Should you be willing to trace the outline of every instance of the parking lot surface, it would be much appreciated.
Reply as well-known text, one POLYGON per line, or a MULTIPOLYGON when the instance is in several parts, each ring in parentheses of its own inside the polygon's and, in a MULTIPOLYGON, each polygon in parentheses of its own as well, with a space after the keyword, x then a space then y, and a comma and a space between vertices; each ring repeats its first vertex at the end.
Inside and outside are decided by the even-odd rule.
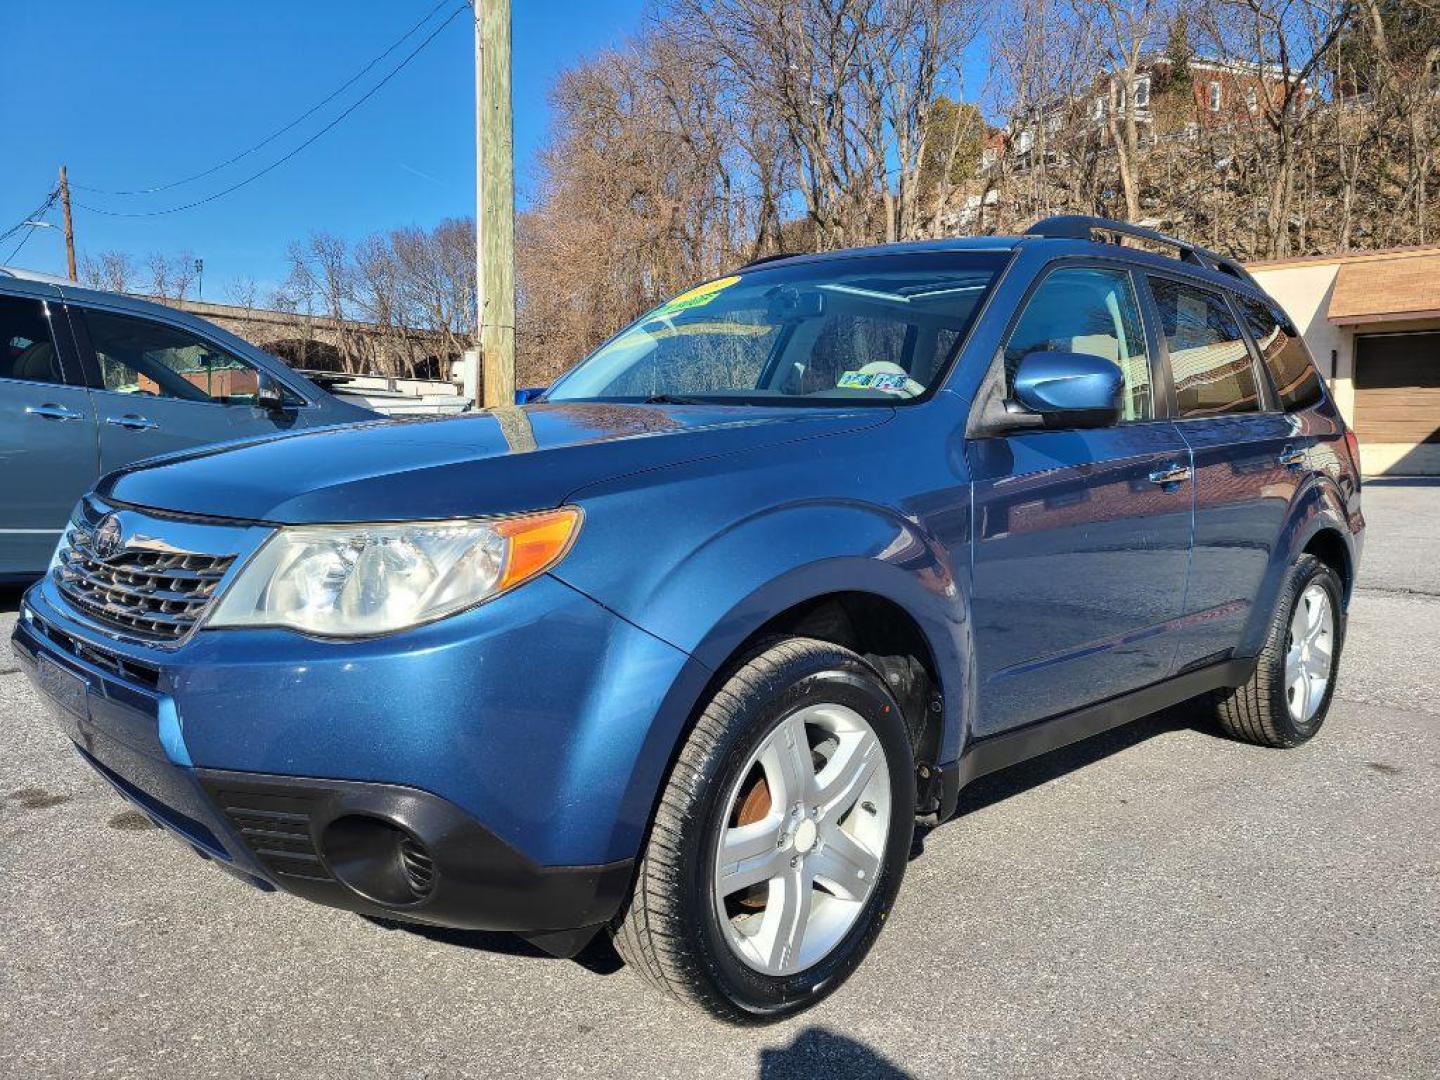
POLYGON ((0 662, 0 1075, 19 1077, 696 1077, 1383 1077, 1440 1076, 1440 508, 1440 485, 1373 482, 1364 495, 1370 531, 1335 703, 1322 736, 1299 751, 1277 752, 1229 742, 1178 713, 1162 715, 987 779, 964 793, 962 816, 930 834, 913 862, 891 921, 856 978, 817 1010, 781 1025, 740 1031, 656 997, 599 947, 577 962, 548 959, 507 935, 404 930, 249 889, 206 866, 130 810, 73 758, 4 648, 0 662))

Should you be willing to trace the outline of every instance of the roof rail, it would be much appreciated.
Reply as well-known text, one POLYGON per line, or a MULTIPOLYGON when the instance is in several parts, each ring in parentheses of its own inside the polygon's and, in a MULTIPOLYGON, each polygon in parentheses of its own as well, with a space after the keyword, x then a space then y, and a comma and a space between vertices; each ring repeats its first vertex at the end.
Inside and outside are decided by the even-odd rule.
POLYGON ((1047 218, 1031 226, 1025 234, 1054 239, 1094 240, 1094 233, 1126 236, 1177 249, 1179 260, 1230 275, 1248 284, 1258 287, 1248 271, 1236 260, 1223 256, 1191 243, 1141 226, 1102 217, 1082 215, 1061 215, 1047 218))

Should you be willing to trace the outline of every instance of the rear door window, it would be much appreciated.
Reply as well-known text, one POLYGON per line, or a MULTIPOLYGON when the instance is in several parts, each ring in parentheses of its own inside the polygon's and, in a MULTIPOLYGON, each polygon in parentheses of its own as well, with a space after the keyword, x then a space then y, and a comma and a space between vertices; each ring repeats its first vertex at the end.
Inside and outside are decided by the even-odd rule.
POLYGON ((1242 315, 1258 348, 1262 360, 1269 372, 1282 406, 1287 411, 1294 411, 1314 405, 1321 397, 1320 378, 1300 338, 1289 334, 1282 323, 1266 305, 1247 297, 1236 297, 1242 315))
POLYGON ((0 296, 0 379, 37 383, 64 384, 64 379, 52 332, 47 306, 43 301, 34 298, 0 296))
POLYGON ((1223 295, 1168 278, 1150 277, 1149 282, 1161 322, 1180 419, 1258 412, 1261 408, 1258 383, 1251 353, 1223 295))

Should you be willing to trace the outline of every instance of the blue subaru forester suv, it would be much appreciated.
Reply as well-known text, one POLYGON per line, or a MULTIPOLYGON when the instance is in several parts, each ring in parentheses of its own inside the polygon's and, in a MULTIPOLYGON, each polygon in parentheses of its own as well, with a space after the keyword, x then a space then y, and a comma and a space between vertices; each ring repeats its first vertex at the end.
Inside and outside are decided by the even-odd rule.
POLYGON ((572 955, 601 930, 646 981, 733 1021, 773 1019, 806 1007, 838 987, 869 950, 898 892, 915 828, 952 815, 962 786, 975 777, 1179 702, 1193 700, 1234 737, 1282 748, 1314 736, 1330 704, 1363 531, 1356 447, 1290 321, 1235 263, 1193 246, 1102 219, 1054 218, 1021 237, 939 241, 767 260, 679 295, 618 334, 530 405, 453 419, 360 424, 178 454, 112 472, 82 501, 45 577, 28 592, 13 638, 17 653, 87 765, 196 852, 249 883, 377 917, 517 932, 558 955, 572 955), (1097 240, 1097 236, 1152 240, 1173 255, 1097 240))

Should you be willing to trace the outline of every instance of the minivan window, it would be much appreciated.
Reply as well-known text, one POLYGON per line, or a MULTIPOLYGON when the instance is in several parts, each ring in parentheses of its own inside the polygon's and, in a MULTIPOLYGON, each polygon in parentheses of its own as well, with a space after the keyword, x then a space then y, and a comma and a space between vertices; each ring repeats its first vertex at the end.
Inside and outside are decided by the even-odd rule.
POLYGON ((909 253, 836 259, 747 270, 704 284, 660 305, 616 336, 558 381, 546 397, 551 401, 600 400, 631 401, 689 399, 726 404, 898 404, 919 396, 940 382, 1005 258, 1002 253, 909 253))
POLYGON ((1303 409, 1316 403, 1321 397, 1320 378, 1300 338, 1290 335, 1280 321, 1266 305, 1247 297, 1237 297, 1242 315, 1259 350, 1262 361, 1268 369, 1283 408, 1288 411, 1303 409))
POLYGON ((64 381, 44 302, 36 299, 0 296, 0 379, 59 384, 64 381))
POLYGON ((259 376, 255 366, 182 329, 148 320, 88 309, 83 316, 100 367, 103 388, 112 392, 225 404, 253 404, 256 399, 259 376))
POLYGON ((1005 348, 1006 394, 1012 396, 1014 375, 1023 356, 1036 351, 1066 351, 1098 356, 1119 365, 1124 377, 1125 390, 1122 402, 1122 420, 1148 420, 1152 415, 1150 373, 1145 338, 1130 275, 1127 271, 1088 267, 1066 267, 1050 273, 1032 295, 1005 348))
POLYGON ((1253 359, 1223 296, 1169 278, 1149 278, 1167 346, 1179 417, 1189 418, 1253 412, 1261 409, 1253 359))

